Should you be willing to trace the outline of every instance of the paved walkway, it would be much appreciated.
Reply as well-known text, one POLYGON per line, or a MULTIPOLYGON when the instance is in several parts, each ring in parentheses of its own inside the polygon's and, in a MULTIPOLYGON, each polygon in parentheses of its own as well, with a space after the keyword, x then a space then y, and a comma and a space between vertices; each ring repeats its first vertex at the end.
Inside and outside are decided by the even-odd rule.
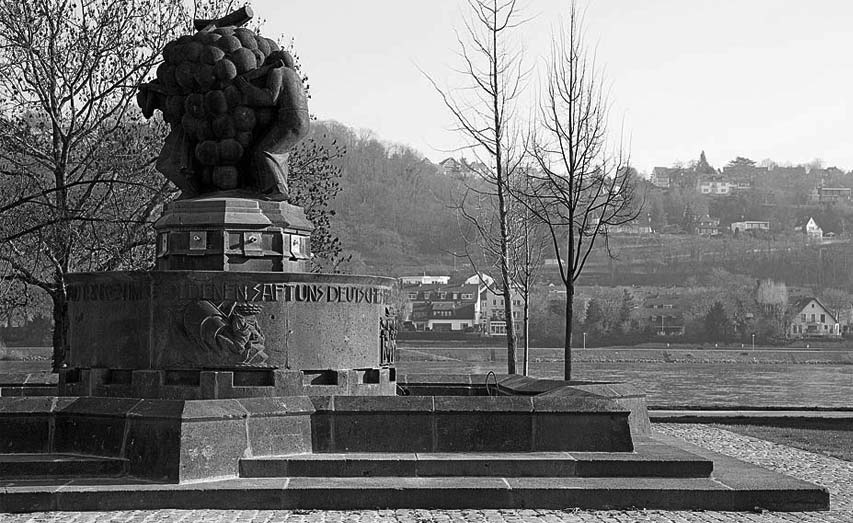
POLYGON ((435 522, 458 522, 509 523, 534 522, 543 523, 560 522, 629 523, 638 522, 673 523, 769 523, 773 522, 798 523, 853 523, 853 463, 788 447, 710 427, 692 424, 655 424, 655 431, 679 437, 699 446, 827 487, 831 494, 831 510, 826 512, 795 513, 751 512, 626 511, 522 510, 423 510, 419 509, 366 511, 237 511, 203 510, 186 511, 172 510, 115 512, 6 514, 0 516, 2 523, 60 523, 124 522, 128 523, 207 522, 255 523, 292 522, 320 523, 324 522, 359 523, 392 521, 408 523, 435 522))

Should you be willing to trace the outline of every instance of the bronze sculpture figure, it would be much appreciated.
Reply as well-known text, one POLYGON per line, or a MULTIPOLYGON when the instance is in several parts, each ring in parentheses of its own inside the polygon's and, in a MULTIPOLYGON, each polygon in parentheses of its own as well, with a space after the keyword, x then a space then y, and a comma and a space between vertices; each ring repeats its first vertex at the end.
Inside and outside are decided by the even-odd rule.
POLYGON ((287 162, 289 150, 306 135, 309 129, 307 100, 300 76, 295 69, 292 56, 273 41, 242 27, 252 16, 251 8, 245 7, 217 20, 195 20, 196 34, 183 36, 167 44, 163 50, 164 62, 157 68, 157 79, 139 86, 138 101, 144 116, 149 118, 159 109, 171 128, 157 162, 157 168, 182 191, 181 199, 222 191, 240 191, 261 199, 284 200, 288 199, 287 162))

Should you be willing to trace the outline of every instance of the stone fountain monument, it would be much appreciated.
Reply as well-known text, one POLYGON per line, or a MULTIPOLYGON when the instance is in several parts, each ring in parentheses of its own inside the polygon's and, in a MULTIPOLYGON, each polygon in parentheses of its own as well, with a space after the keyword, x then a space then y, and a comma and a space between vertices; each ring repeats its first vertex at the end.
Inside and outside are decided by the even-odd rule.
POLYGON ((167 205, 155 226, 157 233, 156 270, 146 273, 75 274, 68 288, 71 350, 59 387, 64 394, 150 398, 211 399, 258 395, 254 387, 272 387, 262 395, 295 395, 308 393, 313 385, 335 385, 334 394, 395 394, 391 324, 386 307, 392 278, 310 274, 310 234, 313 228, 301 207, 288 203, 288 158, 290 149, 308 133, 310 122, 306 96, 292 57, 273 41, 241 26, 251 19, 251 9, 243 8, 218 20, 195 20, 197 32, 166 44, 156 79, 139 87, 138 102, 146 118, 159 111, 171 127, 156 167, 182 191, 180 199, 167 205))
POLYGON ((288 153, 310 128, 306 97, 292 58, 272 41, 242 27, 252 15, 246 7, 217 20, 195 20, 196 32, 166 45, 156 79, 139 87, 138 103, 147 117, 159 111, 171 127, 156 167, 183 192, 157 220, 156 268, 149 272, 76 274, 68 277, 70 355, 60 375, 57 397, 0 398, 0 511, 149 509, 154 508, 346 508, 411 507, 478 508, 504 507, 663 508, 814 510, 828 506, 826 490, 651 434, 644 394, 635 387, 615 382, 568 382, 516 376, 398 376, 394 367, 395 325, 388 303, 394 280, 382 277, 310 273, 310 224, 301 208, 288 202, 288 153))

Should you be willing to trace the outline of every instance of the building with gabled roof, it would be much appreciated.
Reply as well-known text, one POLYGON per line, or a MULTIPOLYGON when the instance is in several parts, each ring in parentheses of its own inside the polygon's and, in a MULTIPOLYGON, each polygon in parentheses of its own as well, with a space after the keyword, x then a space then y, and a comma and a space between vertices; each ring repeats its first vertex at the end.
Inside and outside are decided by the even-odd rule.
POLYGON ((695 229, 697 235, 708 236, 715 236, 719 234, 719 229, 720 219, 712 218, 707 214, 698 220, 695 229))
POLYGON ((835 338, 840 337, 840 325, 837 319, 816 297, 809 296, 798 299, 792 306, 791 311, 793 315, 787 330, 788 338, 835 338))
POLYGON ((806 241, 820 241, 823 237, 823 230, 816 222, 813 217, 807 217, 798 221, 794 228, 795 232, 800 233, 806 241))
POLYGON ((480 298, 484 291, 484 286, 473 284, 461 284, 455 285, 438 283, 430 284, 404 285, 402 290, 412 311, 406 321, 416 330, 443 330, 462 331, 469 328, 479 327, 480 321, 480 298))

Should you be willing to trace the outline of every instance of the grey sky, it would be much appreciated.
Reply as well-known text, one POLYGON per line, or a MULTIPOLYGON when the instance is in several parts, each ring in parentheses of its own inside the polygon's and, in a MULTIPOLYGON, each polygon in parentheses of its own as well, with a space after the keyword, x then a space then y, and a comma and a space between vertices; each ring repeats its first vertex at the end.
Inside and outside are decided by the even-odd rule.
MULTIPOLYGON (((777 0, 591 0, 586 11, 588 37, 611 83, 615 117, 624 121, 631 138, 633 163, 644 173, 654 166, 695 159, 703 148, 712 164, 720 166, 737 155, 802 164, 816 158, 845 169, 853 168, 853 147, 849 147, 853 64, 850 25, 853 20, 853 3, 842 0, 789 1, 777 0)), ((312 96, 311 110, 319 117, 373 130, 383 139, 411 145, 435 161, 452 154, 444 151, 460 145, 460 137, 448 131, 454 122, 417 65, 444 83, 453 84, 451 72, 457 48, 453 30, 464 7, 463 0, 408 1, 388 0, 284 2, 264 0, 252 2, 257 15, 267 19, 266 32, 293 36, 309 77, 312 96)), ((526 5, 534 20, 525 27, 523 37, 530 62, 541 60, 547 50, 549 29, 568 11, 568 0, 532 0, 526 5)))

